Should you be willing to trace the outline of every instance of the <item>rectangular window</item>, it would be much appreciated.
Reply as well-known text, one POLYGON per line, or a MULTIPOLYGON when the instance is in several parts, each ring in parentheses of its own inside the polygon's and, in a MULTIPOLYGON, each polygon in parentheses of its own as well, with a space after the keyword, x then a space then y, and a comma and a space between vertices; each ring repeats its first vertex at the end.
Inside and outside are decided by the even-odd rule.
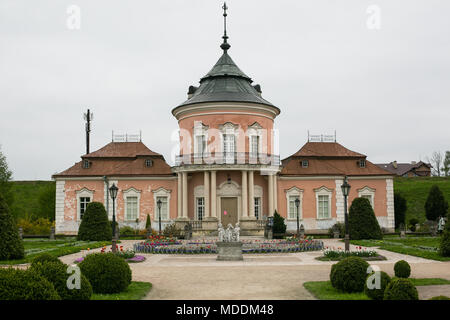
MULTIPOLYGON (((161 210, 160 208, 161 216, 161 220, 168 220, 168 201, 167 197, 156 197, 156 202, 158 202, 158 200, 161 200, 161 210)), ((157 206, 156 207, 156 214, 155 216, 158 221, 159 218, 159 210, 157 206)))
POLYGON ((80 197, 80 219, 82 219, 87 207, 87 206, 91 201, 90 197, 80 197))
POLYGON ((231 161, 232 162, 234 161, 235 145, 235 136, 232 134, 224 134, 224 145, 223 150, 225 158, 225 159, 227 163, 231 161))
POLYGON ((261 217, 261 198, 259 197, 255 197, 254 200, 254 211, 256 219, 260 219, 261 217))
POLYGON ((204 135, 197 135, 196 138, 197 152, 197 156, 203 156, 206 152, 206 136, 204 135))
POLYGON ((257 157, 259 152, 259 136, 255 135, 251 136, 250 137, 250 153, 251 157, 257 157))
POLYGON ((205 210, 205 206, 204 197, 197 197, 196 200, 196 205, 197 219, 199 220, 203 220, 205 210))
POLYGON ((329 215, 329 196, 327 195, 319 195, 318 198, 318 218, 321 219, 325 219, 330 218, 329 215))
POLYGON ((134 197, 131 196, 126 198, 126 220, 131 220, 135 221, 138 217, 138 198, 133 196, 134 197))
MULTIPOLYGON (((298 197, 300 196, 289 196, 289 219, 297 219, 297 208, 295 204, 295 200, 300 198, 298 197)), ((300 210, 301 203, 300 202, 299 209, 300 210)), ((301 218, 299 215, 299 219, 301 218)))

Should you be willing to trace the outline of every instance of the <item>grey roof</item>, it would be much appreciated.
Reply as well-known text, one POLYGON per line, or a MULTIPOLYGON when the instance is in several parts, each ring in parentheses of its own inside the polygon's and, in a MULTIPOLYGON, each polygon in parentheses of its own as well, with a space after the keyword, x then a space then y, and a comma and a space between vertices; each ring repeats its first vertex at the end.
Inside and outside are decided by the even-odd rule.
POLYGON ((430 164, 419 161, 420 162, 412 163, 394 163, 396 162, 387 163, 375 164, 379 167, 397 175, 401 176, 405 174, 410 171, 414 171, 415 173, 415 170, 423 165, 427 166, 429 168, 433 167, 430 164))
POLYGON ((200 81, 200 86, 197 88, 191 86, 189 90, 192 96, 177 107, 198 103, 213 102, 245 102, 263 104, 277 108, 273 104, 262 98, 260 92, 258 92, 259 87, 255 88, 252 84, 251 78, 241 71, 225 50, 223 54, 214 66, 200 81))

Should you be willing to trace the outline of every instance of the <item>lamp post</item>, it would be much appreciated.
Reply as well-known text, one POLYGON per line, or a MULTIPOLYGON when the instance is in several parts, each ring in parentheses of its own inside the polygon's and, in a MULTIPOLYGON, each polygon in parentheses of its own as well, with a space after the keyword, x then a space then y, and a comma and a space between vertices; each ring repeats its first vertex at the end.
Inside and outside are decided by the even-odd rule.
POLYGON ((159 227, 159 235, 161 235, 161 209, 162 203, 161 199, 158 199, 157 203, 158 211, 159 215, 158 213, 159 227))
POLYGON ((348 197, 351 186, 349 185, 347 179, 347 175, 346 177, 345 175, 344 182, 341 186, 342 192, 344 196, 344 204, 345 224, 345 251, 348 252, 350 251, 349 236, 348 218, 347 207, 347 197, 348 197))
POLYGON ((118 190, 117 186, 114 183, 109 189, 110 195, 113 201, 113 219, 112 234, 113 232, 112 241, 112 252, 115 253, 116 251, 116 228, 115 209, 115 200, 117 196, 118 190))
POLYGON ((299 206, 300 202, 299 198, 296 198, 295 201, 296 211, 297 215, 296 219, 297 217, 297 238, 299 238, 299 206))

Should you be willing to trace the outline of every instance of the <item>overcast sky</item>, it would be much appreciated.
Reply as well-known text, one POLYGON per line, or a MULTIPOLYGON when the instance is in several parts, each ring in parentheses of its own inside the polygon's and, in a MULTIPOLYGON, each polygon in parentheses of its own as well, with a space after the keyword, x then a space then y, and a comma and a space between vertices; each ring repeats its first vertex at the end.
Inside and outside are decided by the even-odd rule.
MULTIPOLYGON (((52 174, 66 169, 78 161, 85 150, 83 113, 89 107, 94 113, 91 140, 91 152, 111 141, 111 131, 134 133, 142 130, 143 142, 152 150, 163 154, 169 163, 174 145, 171 137, 178 124, 169 111, 186 99, 188 85, 198 85, 199 79, 207 73, 221 55, 222 17, 221 0, 143 0, 139 1, 85 0, 0 0, 0 145, 12 170, 14 180, 50 180, 52 174), (67 25, 71 15, 66 12, 72 4, 81 9, 80 29, 70 29, 67 25)), ((275 120, 280 136, 280 152, 282 159, 297 151, 307 141, 307 131, 317 134, 337 132, 337 140, 349 149, 366 154, 371 162, 379 162, 423 160, 435 150, 450 150, 450 1, 416 0, 306 0, 230 0, 228 16, 229 54, 241 69, 262 87, 263 97, 281 109, 281 115, 275 120)))

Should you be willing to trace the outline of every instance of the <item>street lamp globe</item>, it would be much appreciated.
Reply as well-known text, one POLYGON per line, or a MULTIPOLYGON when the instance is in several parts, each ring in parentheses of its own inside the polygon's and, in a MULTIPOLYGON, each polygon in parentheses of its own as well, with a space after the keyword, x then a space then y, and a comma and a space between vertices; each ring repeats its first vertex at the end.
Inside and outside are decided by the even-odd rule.
POLYGON ((109 188, 111 198, 114 200, 116 199, 118 191, 118 187, 114 184, 109 188))

